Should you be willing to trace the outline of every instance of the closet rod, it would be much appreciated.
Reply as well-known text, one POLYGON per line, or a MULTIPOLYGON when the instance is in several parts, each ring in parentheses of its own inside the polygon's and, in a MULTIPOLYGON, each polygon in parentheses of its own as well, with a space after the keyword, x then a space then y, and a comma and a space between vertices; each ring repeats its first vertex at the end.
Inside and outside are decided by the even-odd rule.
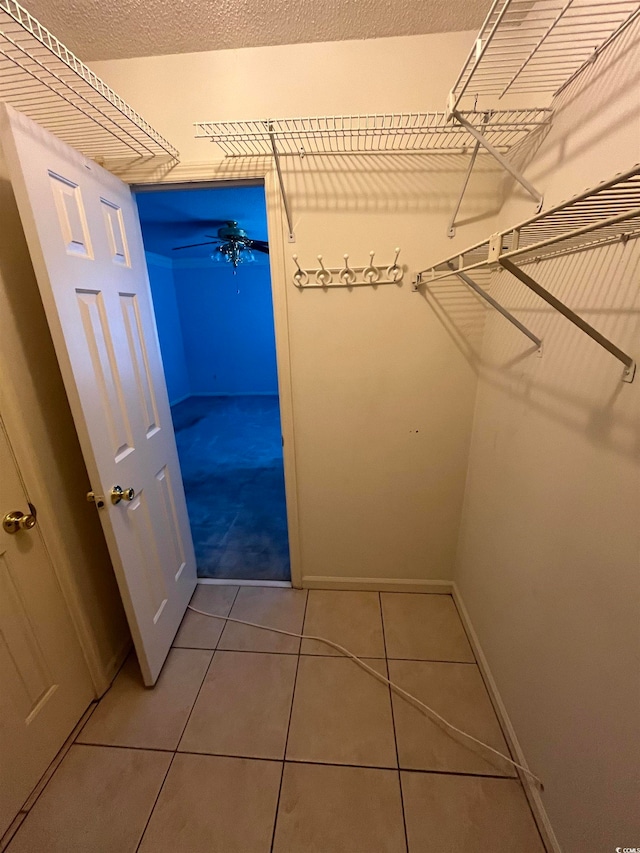
POLYGON ((578 328, 611 354, 624 365, 623 382, 632 383, 635 373, 635 363, 632 357, 620 349, 548 291, 530 276, 506 257, 499 257, 498 264, 513 275, 552 307, 564 316, 578 328))

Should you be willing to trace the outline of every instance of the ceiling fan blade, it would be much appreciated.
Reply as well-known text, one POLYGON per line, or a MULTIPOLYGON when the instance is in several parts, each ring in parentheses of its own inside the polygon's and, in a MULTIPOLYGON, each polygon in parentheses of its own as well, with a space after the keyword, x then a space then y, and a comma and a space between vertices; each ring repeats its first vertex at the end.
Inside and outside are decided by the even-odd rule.
POLYGON ((202 243, 183 245, 185 246, 173 247, 172 250, 174 251, 189 248, 202 246, 207 245, 212 245, 215 241, 208 241, 202 243))
POLYGON ((221 227, 228 224, 231 221, 227 219, 224 220, 220 219, 189 219, 185 218, 180 220, 180 222, 194 227, 221 227))
POLYGON ((266 241, 262 241, 250 240, 248 245, 250 249, 258 251, 269 255, 269 246, 266 241))

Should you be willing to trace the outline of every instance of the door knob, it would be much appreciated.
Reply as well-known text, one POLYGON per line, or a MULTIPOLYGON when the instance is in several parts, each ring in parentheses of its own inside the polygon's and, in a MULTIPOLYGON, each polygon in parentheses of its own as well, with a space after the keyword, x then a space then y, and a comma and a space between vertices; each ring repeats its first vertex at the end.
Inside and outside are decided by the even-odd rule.
POLYGON ((121 486, 117 485, 111 489, 111 502, 115 505, 119 503, 123 500, 128 501, 132 501, 135 496, 135 492, 133 488, 127 488, 123 489, 121 486))
POLYGON ((13 535, 21 530, 31 530, 36 524, 36 516, 33 514, 24 514, 20 511, 13 511, 6 514, 3 520, 3 527, 6 532, 13 535))

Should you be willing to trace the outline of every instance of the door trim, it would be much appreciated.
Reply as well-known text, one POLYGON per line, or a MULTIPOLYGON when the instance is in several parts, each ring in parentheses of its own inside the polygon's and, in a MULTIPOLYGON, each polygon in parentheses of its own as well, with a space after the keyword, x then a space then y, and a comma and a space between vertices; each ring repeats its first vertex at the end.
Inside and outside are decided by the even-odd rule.
MULTIPOLYGON (((270 249, 269 259, 274 318, 281 426, 283 439, 283 454, 290 557, 291 583, 294 588, 302 588, 302 559, 300 538, 298 492, 296 460, 289 321, 288 314, 288 292, 286 281, 284 209, 278 185, 275 167, 270 158, 251 158, 249 162, 228 162, 177 165, 169 174, 160 175, 152 170, 149 175, 134 174, 129 182, 133 192, 146 192, 154 190, 189 189, 219 187, 224 184, 235 186, 264 183, 268 233, 270 249)), ((119 177, 126 182, 128 175, 119 173, 119 177)))

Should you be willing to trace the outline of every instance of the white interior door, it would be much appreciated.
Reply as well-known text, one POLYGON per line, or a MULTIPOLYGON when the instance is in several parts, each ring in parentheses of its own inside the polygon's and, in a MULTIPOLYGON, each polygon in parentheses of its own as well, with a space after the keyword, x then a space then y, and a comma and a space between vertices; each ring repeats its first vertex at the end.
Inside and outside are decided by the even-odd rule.
POLYGON ((154 318, 139 221, 129 187, 10 107, 3 105, 1 138, 31 256, 94 493, 103 505, 98 508, 146 685, 156 681, 196 583, 195 559, 154 318), (124 499, 114 504, 111 492, 117 485, 124 490, 124 499))
MULTIPOLYGON (((19 529, 13 533, 0 528, 0 838, 9 825, 94 696, 93 686, 72 621, 36 524, 33 529, 19 529)), ((0 420, 0 521, 13 511, 29 516, 29 506, 3 426, 0 420)))

